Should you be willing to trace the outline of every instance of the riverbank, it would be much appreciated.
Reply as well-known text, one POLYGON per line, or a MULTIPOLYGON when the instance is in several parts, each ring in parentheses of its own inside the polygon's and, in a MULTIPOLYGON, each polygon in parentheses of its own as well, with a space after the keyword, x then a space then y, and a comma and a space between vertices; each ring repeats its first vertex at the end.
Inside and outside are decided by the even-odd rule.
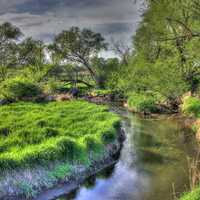
MULTIPOLYGON (((25 200, 29 199, 42 200, 52 200, 62 195, 67 194, 78 188, 87 178, 112 165, 116 163, 119 157, 121 149, 123 145, 123 142, 125 138, 125 135, 122 129, 119 130, 117 139, 113 143, 106 146, 103 153, 98 158, 94 155, 90 155, 90 159, 91 163, 87 166, 83 165, 73 165, 70 167, 74 168, 67 172, 62 171, 56 172, 60 167, 60 169, 69 164, 66 162, 61 162, 51 163, 51 166, 42 167, 42 166, 36 168, 16 171, 11 174, 9 172, 4 178, 7 180, 12 181, 13 177, 11 176, 17 176, 17 180, 22 180, 29 177, 26 176, 31 176, 31 184, 38 184, 34 187, 30 187, 27 185, 21 185, 25 193, 21 195, 16 195, 18 191, 20 192, 18 188, 12 188, 14 193, 15 190, 15 195, 4 195, 5 196, 0 198, 3 200, 25 200), (58 173, 57 176, 57 180, 52 180, 54 173, 58 173), (48 177, 51 173, 52 177, 48 177), (58 176, 60 172, 60 177, 58 176)), ((10 189, 12 186, 10 184, 10 189)))
MULTIPOLYGON (((196 140, 199 145, 200 141, 200 99, 197 97, 193 97, 190 95, 185 95, 182 99, 182 104, 178 107, 176 111, 174 113, 174 110, 166 107, 161 106, 152 101, 152 99, 148 99, 143 98, 137 99, 135 100, 131 99, 127 102, 124 103, 124 107, 126 107, 129 111, 137 113, 139 113, 139 115, 151 117, 156 118, 161 116, 159 115, 167 115, 169 119, 174 119, 181 123, 185 129, 190 129, 195 135, 196 140)), ((199 179, 200 181, 199 174, 199 169, 197 167, 196 171, 192 171, 194 170, 192 167, 196 167, 198 166, 189 166, 194 164, 188 162, 188 171, 191 170, 191 171, 189 175, 193 177, 188 177, 188 180, 193 187, 196 188, 190 192, 187 192, 181 196, 180 200, 199 200, 200 198, 199 179), (193 180, 194 178, 195 182, 193 184, 193 180)), ((197 148, 196 153, 197 155, 199 151, 197 148)), ((199 161, 200 160, 194 161, 199 163, 199 161)))
POLYGON ((195 140, 190 130, 186 129, 175 119, 170 119, 166 116, 162 116, 158 118, 141 117, 122 108, 113 107, 112 110, 120 114, 123 120, 122 126, 126 133, 127 138, 123 146, 119 160, 111 169, 103 171, 85 181, 78 189, 67 195, 62 195, 55 200, 76 199, 108 199, 112 200, 119 199, 136 199, 140 200, 144 199, 153 200, 167 200, 171 199, 172 193, 172 184, 173 182, 177 193, 184 193, 186 186, 188 189, 188 178, 185 170, 187 167, 187 157, 193 155, 193 152, 195 140))
POLYGON ((92 176, 96 175, 96 174, 104 169, 113 165, 117 162, 120 155, 121 150, 123 146, 123 142, 125 139, 125 134, 122 128, 119 132, 117 140, 112 144, 108 145, 105 149, 105 151, 104 155, 100 158, 96 160, 93 160, 90 166, 82 168, 83 169, 78 170, 73 174, 71 174, 70 178, 65 181, 63 181, 58 184, 52 189, 47 190, 43 192, 35 198, 33 199, 36 200, 53 200, 59 197, 69 193, 77 189, 83 184, 86 179, 92 176))
POLYGON ((1 124, 0 157, 1 176, 0 183, 0 199, 17 199, 17 197, 28 199, 37 196, 40 192, 53 187, 58 184, 67 183, 70 189, 71 185, 78 185, 81 180, 93 173, 114 162, 115 155, 119 154, 124 138, 124 134, 120 127, 120 118, 115 114, 108 112, 108 108, 104 106, 100 106, 82 101, 75 100, 67 102, 54 102, 45 104, 23 103, 19 103, 7 105, 0 107, 2 114, 0 120, 1 124))

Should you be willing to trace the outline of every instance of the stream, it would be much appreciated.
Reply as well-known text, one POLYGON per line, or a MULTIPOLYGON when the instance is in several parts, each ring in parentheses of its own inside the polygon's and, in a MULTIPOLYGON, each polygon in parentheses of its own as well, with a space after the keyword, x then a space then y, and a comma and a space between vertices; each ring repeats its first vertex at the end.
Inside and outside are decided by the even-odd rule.
POLYGON ((77 190, 67 195, 58 198, 55 200, 172 200, 175 193, 177 197, 183 192, 187 190, 189 186, 188 177, 188 157, 191 157, 195 155, 195 149, 196 145, 194 136, 190 130, 186 129, 175 119, 169 119, 166 117, 160 117, 157 119, 142 118, 127 111, 123 110, 116 110, 123 117, 123 127, 127 135, 127 138, 124 144, 119 161, 115 165, 104 170, 95 176, 91 177, 77 190))

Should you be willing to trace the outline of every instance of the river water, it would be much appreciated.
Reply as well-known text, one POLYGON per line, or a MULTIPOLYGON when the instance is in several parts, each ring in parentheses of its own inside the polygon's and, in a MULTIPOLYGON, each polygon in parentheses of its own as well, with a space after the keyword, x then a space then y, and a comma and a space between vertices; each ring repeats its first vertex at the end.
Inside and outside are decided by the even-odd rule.
POLYGON ((145 119, 128 112, 129 111, 119 111, 123 119, 123 126, 127 135, 127 138, 124 144, 119 161, 116 165, 104 170, 95 177, 91 177, 77 190, 68 195, 62 196, 56 200, 169 200, 173 199, 175 193, 178 196, 189 187, 188 178, 188 157, 192 157, 194 155, 196 145, 194 137, 190 130, 184 129, 182 125, 176 120, 165 117, 158 119, 145 119))

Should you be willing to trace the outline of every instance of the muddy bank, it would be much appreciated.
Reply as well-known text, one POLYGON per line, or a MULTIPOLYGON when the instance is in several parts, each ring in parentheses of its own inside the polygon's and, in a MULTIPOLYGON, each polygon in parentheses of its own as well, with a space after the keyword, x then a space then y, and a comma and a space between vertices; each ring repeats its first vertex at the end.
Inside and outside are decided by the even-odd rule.
POLYGON ((9 172, 4 176, 0 180, 0 200, 25 200, 29 199, 40 200, 52 200, 61 195, 66 194, 76 189, 83 183, 85 179, 97 173, 107 167, 112 165, 116 163, 119 157, 122 146, 125 139, 125 133, 121 127, 118 132, 118 136, 115 142, 106 146, 104 152, 99 159, 94 159, 94 155, 90 155, 91 163, 89 166, 81 165, 72 165, 73 171, 62 179, 52 181, 48 177, 50 169, 65 163, 55 163, 51 166, 45 167, 40 167, 33 169, 27 169, 9 172), (24 184, 25 182, 30 184, 24 184))

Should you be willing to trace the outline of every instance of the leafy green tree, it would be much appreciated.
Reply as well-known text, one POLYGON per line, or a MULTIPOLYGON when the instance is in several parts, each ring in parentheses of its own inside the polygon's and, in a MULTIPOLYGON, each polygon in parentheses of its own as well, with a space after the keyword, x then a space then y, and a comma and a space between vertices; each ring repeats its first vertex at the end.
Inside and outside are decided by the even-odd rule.
POLYGON ((34 39, 30 37, 26 39, 19 44, 19 61, 21 65, 28 66, 32 65, 33 66, 42 66, 45 62, 45 58, 44 47, 45 47, 42 41, 38 40, 34 40, 34 39))
POLYGON ((95 33, 90 30, 86 29, 81 30, 77 27, 73 27, 69 30, 63 31, 63 32, 57 35, 53 44, 54 45, 50 45, 50 51, 51 49, 53 55, 57 54, 57 57, 61 57, 63 62, 67 61, 75 64, 84 66, 85 68, 89 73, 94 82, 98 84, 99 80, 97 75, 95 72, 91 63, 91 58, 97 56, 97 55, 101 50, 105 50, 107 46, 103 37, 99 33, 95 33))
POLYGON ((148 62, 153 63, 158 59, 163 58, 163 64, 166 59, 171 59, 171 57, 178 58, 176 66, 178 67, 181 74, 184 80, 190 85, 190 89, 192 93, 196 92, 200 82, 200 68, 196 66, 200 59, 198 55, 200 35, 200 21, 199 23, 200 12, 198 11, 199 3, 197 0, 177 0, 173 1, 167 0, 160 0, 156 1, 150 0, 148 2, 148 8, 144 15, 144 18, 140 26, 134 39, 135 40, 134 44, 137 52, 144 55, 148 62))
POLYGON ((115 88, 125 91, 126 95, 132 92, 145 94, 149 92, 158 93, 163 97, 171 104, 176 104, 178 99, 185 92, 189 89, 192 93, 196 93, 200 85, 200 58, 199 54, 200 46, 200 22, 199 1, 195 0, 147 0, 147 8, 143 15, 143 19, 140 24, 135 36, 133 37, 134 43, 134 53, 129 60, 128 65, 122 65, 117 72, 115 72, 113 77, 115 88))
POLYGON ((0 25, 0 78, 1 80, 5 80, 6 77, 8 72, 8 68, 16 65, 17 61, 17 46, 16 42, 22 34, 19 28, 18 28, 10 23, 6 22, 0 25))
POLYGON ((118 58, 111 58, 107 59, 100 57, 94 57, 91 61, 92 65, 96 75, 98 76, 98 85, 100 88, 104 88, 108 85, 108 81, 109 82, 113 72, 116 70, 117 71, 119 66, 119 62, 118 58))

